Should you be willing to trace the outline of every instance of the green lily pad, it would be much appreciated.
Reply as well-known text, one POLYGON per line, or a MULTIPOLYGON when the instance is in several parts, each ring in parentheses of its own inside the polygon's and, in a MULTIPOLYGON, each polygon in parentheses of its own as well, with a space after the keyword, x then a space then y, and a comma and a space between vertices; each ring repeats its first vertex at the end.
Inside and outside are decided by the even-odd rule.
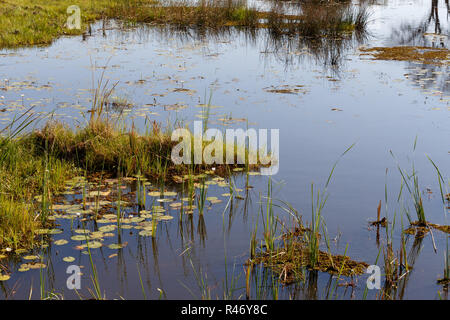
POLYGON ((28 260, 34 260, 39 258, 38 256, 34 255, 26 255, 28 256, 24 256, 23 259, 28 260))
POLYGON ((76 236, 72 236, 71 239, 75 241, 81 241, 86 240, 86 236, 84 235, 74 235, 76 236))
POLYGON ((104 235, 103 232, 99 231, 94 231, 96 232, 92 232, 89 237, 89 239, 99 239, 103 238, 104 235))
POLYGON ((139 232, 139 235, 142 236, 152 236, 152 231, 150 230, 143 230, 139 232))
POLYGON ((52 229, 50 230, 49 230, 48 234, 59 234, 63 232, 62 230, 58 229, 52 229))
POLYGON ((115 214, 106 214, 101 218, 108 219, 117 219, 117 215, 115 214))
POLYGON ((78 229, 74 230, 75 233, 82 234, 86 234, 90 233, 90 231, 85 229, 78 229))
POLYGON ((99 219, 98 218, 97 223, 104 224, 113 222, 112 220, 108 219, 101 218, 103 219, 99 219))
POLYGON ((112 244, 108 245, 108 248, 113 249, 120 249, 125 247, 127 245, 124 243, 120 244, 112 244))
POLYGON ((82 247, 86 247, 85 248, 89 247, 89 249, 93 249, 100 248, 102 245, 102 243, 98 241, 88 241, 88 242, 82 245, 82 247))
POLYGON ((68 241, 64 239, 62 239, 54 241, 54 244, 57 245, 63 245, 68 243, 68 241))
POLYGON ((100 227, 99 226, 99 231, 106 232, 110 232, 115 230, 116 229, 116 225, 108 225, 100 227))
POLYGON ((64 257, 63 260, 64 261, 69 263, 75 261, 75 258, 71 256, 66 256, 68 257, 64 257))
POLYGON ((109 233, 104 233, 104 237, 113 237, 116 235, 113 233, 107 232, 109 233))
POLYGON ((0 281, 5 281, 10 279, 10 277, 11 276, 7 275, 0 274, 0 281))
POLYGON ((46 268, 46 264, 42 263, 37 263, 33 264, 28 264, 29 268, 32 269, 37 269, 46 268))
POLYGON ((171 220, 175 217, 168 215, 164 215, 159 217, 156 219, 164 221, 171 220))

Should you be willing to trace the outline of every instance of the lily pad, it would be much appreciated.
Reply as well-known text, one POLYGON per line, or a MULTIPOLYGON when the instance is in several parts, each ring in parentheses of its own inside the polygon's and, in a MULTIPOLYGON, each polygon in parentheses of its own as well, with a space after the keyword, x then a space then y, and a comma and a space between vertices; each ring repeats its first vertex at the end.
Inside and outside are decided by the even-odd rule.
POLYGON ((63 260, 64 261, 69 263, 75 261, 75 258, 71 256, 66 256, 68 257, 64 257, 63 260))
POLYGON ((102 245, 102 243, 98 241, 88 241, 87 243, 82 245, 82 246, 86 248, 89 247, 89 249, 93 249, 100 248, 102 245))
POLYGON ((170 197, 175 196, 178 194, 176 192, 172 192, 168 191, 170 192, 164 192, 164 196, 169 196, 170 197))
POLYGON ((139 232, 139 235, 142 236, 152 236, 152 231, 150 230, 143 230, 139 232))
POLYGON ((75 241, 82 241, 86 239, 86 236, 84 235, 74 235, 76 236, 72 236, 71 239, 75 241))
POLYGON ((68 241, 64 239, 59 239, 61 240, 57 240, 53 243, 56 245, 63 245, 68 243, 68 241))
POLYGON ((117 215, 115 214, 106 214, 101 218, 108 219, 117 219, 117 215))
POLYGON ((11 276, 7 275, 0 274, 0 281, 5 281, 10 279, 10 277, 11 276))
POLYGON ((42 263, 37 263, 33 264, 28 264, 29 268, 32 269, 37 269, 46 268, 46 264, 42 263))
POLYGON ((159 217, 156 219, 164 221, 171 220, 175 217, 168 215, 164 215, 159 217))
POLYGON ((58 229, 52 229, 50 230, 49 230, 48 234, 59 234, 63 232, 62 230, 58 229))
POLYGON ((125 246, 123 244, 113 243, 109 245, 108 244, 108 248, 115 250, 121 249, 125 246))
POLYGON ((38 256, 34 255, 26 255, 28 256, 24 256, 23 259, 28 260, 35 260, 39 258, 38 256))
POLYGON ((115 230, 116 229, 116 225, 108 225, 100 227, 99 226, 99 231, 106 232, 110 232, 115 230))
POLYGON ((82 234, 86 234, 90 233, 90 231, 85 229, 78 229, 74 230, 75 233, 82 234))

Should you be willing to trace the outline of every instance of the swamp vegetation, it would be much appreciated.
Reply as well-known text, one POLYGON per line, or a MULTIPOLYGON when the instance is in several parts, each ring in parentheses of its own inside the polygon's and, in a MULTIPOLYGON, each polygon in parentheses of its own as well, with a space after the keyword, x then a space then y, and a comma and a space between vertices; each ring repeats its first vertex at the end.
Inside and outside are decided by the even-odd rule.
MULTIPOLYGON (((167 298, 184 296, 186 292, 199 299, 404 299, 412 297, 447 299, 450 274, 447 215, 450 207, 447 149, 442 156, 442 137, 449 133, 439 121, 449 116, 421 116, 424 112, 449 110, 448 50, 446 28, 437 9, 449 11, 448 2, 431 1, 431 13, 423 19, 393 28, 388 42, 371 34, 371 22, 386 34, 385 26, 372 19, 372 12, 380 8, 370 2, 330 1, 163 1, 151 0, 77 1, 81 14, 81 29, 69 29, 66 23, 71 1, 0 0, 0 63, 24 64, 29 50, 36 50, 38 76, 44 79, 47 58, 54 63, 63 56, 67 63, 59 68, 83 75, 80 81, 56 75, 89 96, 56 92, 57 85, 41 80, 0 80, 0 161, 0 289, 5 298, 50 299, 167 298), (284 136, 286 171, 273 177, 261 177, 262 160, 250 166, 247 144, 243 164, 173 164, 170 154, 177 143, 170 138, 176 128, 189 128, 192 119, 201 119, 205 128, 214 125, 227 127, 268 125, 295 131, 294 138, 284 136), (71 67, 66 50, 73 40, 99 54, 102 65, 84 60, 71 67), (82 266, 86 279, 83 290, 75 294, 64 289, 66 267, 73 263, 82 266), (335 157, 350 138, 353 143, 360 136, 372 142, 374 150, 355 142, 335 162, 321 190, 315 182, 330 165, 324 159, 335 157), (365 283, 370 265, 382 266, 382 288, 370 291, 365 283), (427 142, 418 147, 421 138, 416 138, 412 153, 403 146, 411 136, 411 123, 421 129, 421 119, 430 126, 421 132, 427 142), (69 118, 58 119, 58 99, 80 106, 69 118), (28 96, 29 90, 44 91, 44 101, 55 109, 50 111, 28 96), (409 158, 418 148, 426 154, 416 163, 409 158), (340 85, 346 86, 348 100, 340 99, 340 85), (351 118, 351 125, 340 126, 341 115, 351 118), (345 188, 332 186, 334 180, 345 181, 345 188), (401 156, 394 155, 390 145, 400 148, 401 156), (385 183, 379 181, 384 165, 386 169, 385 183), (255 47, 239 51, 243 42, 255 47), (251 52, 252 60, 244 60, 245 50, 251 52), (223 61, 225 72, 212 60, 223 61), (375 103, 384 94, 384 107, 375 103), (84 69, 93 75, 89 85, 84 69), (389 78, 389 89, 379 85, 389 78), (389 161, 379 156, 381 152, 388 153, 389 161), (390 105, 397 100, 400 112, 390 105), (250 67, 258 57, 263 63, 250 67), (149 67, 147 55, 156 62, 149 67), (194 88, 206 91, 203 98, 194 88), (393 112, 392 119, 380 115, 393 112), (422 271, 431 266, 434 273, 422 271), (409 86, 420 88, 413 93, 409 86), (425 286, 427 297, 420 293, 425 286)), ((235 158, 242 151, 232 147, 235 158)))

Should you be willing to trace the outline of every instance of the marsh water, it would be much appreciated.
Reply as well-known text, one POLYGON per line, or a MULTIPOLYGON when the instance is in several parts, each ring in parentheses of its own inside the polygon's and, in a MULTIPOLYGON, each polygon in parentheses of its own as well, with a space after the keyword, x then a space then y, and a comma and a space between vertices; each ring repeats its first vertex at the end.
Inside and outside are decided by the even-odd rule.
MULTIPOLYGON (((118 82, 113 99, 127 102, 120 111, 110 111, 143 132, 152 121, 173 125, 180 122, 189 125, 203 117, 201 105, 211 103, 208 126, 222 130, 229 128, 260 128, 280 130, 279 172, 270 178, 273 184, 273 198, 288 202, 302 214, 305 222, 311 221, 311 182, 318 188, 323 187, 335 162, 350 145, 357 143, 339 162, 333 174, 324 214, 333 253, 346 254, 355 260, 374 264, 379 252, 374 228, 369 227, 369 222, 376 219, 378 201, 383 200, 382 214, 397 219, 393 242, 398 246, 400 239, 399 227, 403 206, 413 207, 406 192, 401 202, 397 201, 401 180, 392 151, 403 168, 409 170, 413 162, 418 174, 427 220, 437 224, 448 224, 440 196, 437 174, 427 155, 438 165, 441 172, 448 180, 450 149, 450 81, 447 67, 408 62, 374 60, 358 51, 360 47, 408 45, 448 47, 448 8, 445 1, 390 1, 367 4, 371 16, 367 34, 347 40, 326 40, 317 51, 305 41, 274 39, 263 30, 254 33, 233 29, 218 33, 181 30, 141 25, 130 28, 115 28, 112 21, 104 29, 101 23, 94 24, 92 37, 61 37, 50 46, 0 51, 0 109, 0 123, 5 126, 15 115, 32 106, 45 118, 75 126, 84 124, 90 107, 91 89, 103 71, 110 83, 118 82), (272 92, 278 88, 296 89, 289 93, 272 92), (385 188, 389 201, 385 207, 385 188)), ((220 203, 209 204, 202 217, 198 212, 180 217, 168 201, 159 203, 173 219, 159 222, 155 238, 142 236, 133 228, 112 231, 113 236, 102 240, 103 247, 90 249, 101 289, 108 299, 140 299, 147 298, 188 299, 202 297, 197 277, 204 279, 210 289, 212 298, 222 298, 233 287, 232 298, 245 298, 245 280, 244 263, 248 259, 251 233, 260 214, 260 203, 265 201, 269 176, 249 176, 249 184, 254 188, 246 189, 246 176, 237 173, 234 179, 243 199, 222 196, 229 190, 216 184, 209 185, 208 196, 220 198, 220 203), (124 248, 112 249, 107 246, 118 242, 118 232, 124 248)), ((20 265, 27 262, 21 254, 5 262, 12 276, 8 281, 0 282, 1 296, 5 299, 28 299, 39 299, 41 286, 70 300, 89 296, 92 289, 90 256, 75 248, 83 242, 70 240, 83 225, 77 215, 69 219, 57 218, 55 222, 62 233, 51 235, 53 241, 46 247, 26 254, 40 255, 47 268, 18 272, 20 265), (81 289, 76 292, 67 288, 67 267, 72 264, 82 266, 81 289), (66 238, 67 244, 55 246, 54 241, 66 238), (76 258, 72 263, 62 261, 67 255, 76 258)), ((412 235, 407 240, 407 250, 413 254, 413 268, 399 298, 410 299, 437 299, 443 287, 436 282, 443 274, 447 235, 436 230, 433 234, 437 250, 435 254, 430 234, 416 241, 412 235)), ((326 299, 330 278, 328 273, 319 273, 317 278, 289 286, 279 285, 279 299, 326 299)), ((362 298, 368 274, 355 278, 356 287, 337 287, 338 299, 362 298)), ((252 281, 252 298, 273 298, 270 286, 260 290, 252 281)), ((281 209, 275 209, 281 220, 289 223, 289 215, 281 209)), ((124 184, 123 194, 136 189, 135 183, 124 184)), ((156 198, 147 194, 146 207, 149 211, 156 198)), ((79 193, 66 195, 68 201, 83 196, 79 193)), ((84 226, 91 231, 100 226, 89 222, 84 226)), ((378 290, 369 290, 367 298, 375 298, 378 290)), ((137 207, 124 209, 130 214, 137 214, 137 207)), ((146 193, 159 187, 149 184, 146 193)))

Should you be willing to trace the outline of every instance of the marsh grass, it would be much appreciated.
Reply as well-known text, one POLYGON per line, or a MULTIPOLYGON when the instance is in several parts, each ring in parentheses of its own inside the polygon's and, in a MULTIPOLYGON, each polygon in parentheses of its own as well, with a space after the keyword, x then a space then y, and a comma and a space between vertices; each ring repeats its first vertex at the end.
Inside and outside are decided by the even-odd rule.
POLYGON ((125 26, 140 23, 149 23, 157 25, 170 25, 179 28, 194 27, 198 29, 210 29, 217 30, 232 27, 238 27, 252 30, 265 27, 275 34, 290 34, 299 33, 305 36, 321 37, 326 33, 350 32, 365 29, 368 18, 367 10, 363 7, 356 11, 350 7, 348 3, 330 2, 326 4, 308 1, 302 3, 293 14, 284 12, 279 5, 275 5, 268 11, 260 11, 239 0, 204 0, 195 4, 187 1, 125 0, 101 0, 97 1, 87 0, 80 0, 75 4, 80 7, 82 24, 80 30, 67 28, 66 21, 68 17, 67 8, 74 3, 69 0, 52 1, 34 0, 6 0, 0 9, 0 48, 11 48, 30 45, 50 45, 55 38, 65 35, 91 34, 90 23, 102 19, 104 27, 105 19, 116 19, 124 22, 125 26))
MULTIPOLYGON (((92 273, 91 278, 94 288, 94 292, 90 289, 88 289, 91 293, 94 298, 98 300, 100 300, 104 299, 104 298, 101 293, 100 284, 98 275, 96 267, 93 260, 92 255, 89 244, 89 240, 87 234, 88 233, 84 233, 88 255, 92 273)), ((83 230, 86 230, 85 226, 83 221, 83 230)))
MULTIPOLYGON (((427 155, 428 159, 436 170, 441 198, 444 217, 445 217, 445 224, 448 225, 447 221, 447 217, 448 213, 447 212, 449 208, 448 204, 450 201, 450 194, 447 187, 448 185, 450 188, 450 180, 447 185, 436 163, 427 155)), ((438 283, 444 285, 444 290, 448 291, 448 287, 450 282, 450 259, 449 242, 449 238, 447 235, 446 240, 446 247, 444 253, 444 269, 442 278, 438 279, 438 283)))
POLYGON ((45 1, 43 0, 4 0, 0 7, 0 48, 13 48, 21 46, 38 45, 49 45, 58 37, 64 35, 78 35, 87 32, 89 24, 99 19, 126 17, 135 15, 135 10, 140 7, 144 7, 149 4, 155 2, 152 0, 138 0, 134 1, 122 0, 78 0, 75 2, 71 0, 45 1), (80 7, 81 19, 81 29, 68 29, 66 23, 69 16, 67 12, 67 7, 75 4, 80 7))
POLYGON ((254 270, 253 264, 261 264, 270 269, 278 276, 278 281, 285 284, 289 284, 304 279, 304 268, 314 271, 321 271, 340 276, 350 276, 363 274, 368 266, 365 262, 355 261, 346 256, 346 251, 344 255, 337 255, 331 253, 323 212, 327 199, 327 189, 331 181, 335 169, 341 158, 353 148, 354 144, 345 150, 334 164, 325 184, 323 191, 315 191, 312 183, 311 188, 311 223, 305 227, 302 222, 302 215, 289 204, 284 201, 273 202, 271 181, 269 178, 265 215, 260 208, 263 224, 263 246, 257 247, 256 233, 258 228, 258 223, 252 234, 250 244, 250 258, 246 264, 253 266, 248 270, 254 270), (294 221, 294 226, 289 230, 280 222, 283 232, 278 235, 277 226, 280 220, 274 212, 274 208, 279 208, 288 213, 294 221), (327 253, 319 249, 323 237, 327 246, 327 253), (319 234, 321 229, 324 234, 319 234))
POLYGON ((50 194, 63 188, 65 179, 75 172, 74 167, 53 157, 51 145, 44 145, 40 147, 41 156, 37 157, 32 154, 38 147, 30 144, 24 137, 25 132, 32 126, 37 118, 30 108, 22 115, 13 119, 11 123, 0 131, 0 176, 2 183, 0 187, 0 248, 9 247, 16 249, 24 246, 28 247, 33 245, 34 231, 41 225, 45 223, 49 208, 50 194))
POLYGON ((203 215, 206 202, 207 194, 207 187, 205 184, 205 182, 203 178, 200 184, 199 192, 197 200, 198 206, 198 211, 200 215, 203 215))
MULTIPOLYGON (((45 224, 51 209, 52 195, 64 190, 66 180, 82 172, 87 178, 90 174, 101 172, 123 177, 133 176, 138 174, 157 182, 163 192, 166 185, 180 183, 180 176, 189 175, 188 184, 191 189, 191 195, 194 196, 194 176, 202 173, 215 167, 218 175, 227 175, 231 168, 240 167, 245 165, 210 165, 206 164, 186 165, 175 165, 171 159, 172 147, 179 142, 171 141, 171 130, 163 131, 158 123, 153 122, 145 134, 139 134, 133 126, 129 130, 123 121, 112 121, 103 108, 112 93, 115 85, 110 86, 103 78, 102 74, 93 91, 92 108, 84 126, 73 128, 50 119, 41 129, 27 130, 36 118, 29 110, 0 132, 0 146, 1 150, 0 173, 3 182, 0 188, 0 235, 0 247, 11 246, 15 247, 32 245, 34 234, 34 229, 45 224), (37 217, 42 218, 36 222, 37 217)), ((119 196, 117 208, 118 226, 120 231, 120 187, 118 191, 119 196)), ((83 206, 86 206, 87 193, 85 185, 83 191, 83 206)), ((239 150, 239 154, 246 159, 248 150, 239 150)), ((202 200, 206 198, 206 188, 202 200)), ((188 205, 192 208, 192 200, 188 205)), ((251 169, 259 166, 252 165, 251 169)))
POLYGON ((264 27, 268 28, 271 33, 277 35, 288 35, 299 34, 305 37, 316 38, 338 35, 342 33, 357 31, 358 32, 365 31, 370 15, 365 6, 360 6, 356 9, 352 7, 347 3, 328 2, 327 4, 307 1, 294 7, 294 10, 288 15, 284 14, 279 2, 275 2, 269 12, 264 16, 265 20, 264 27))
MULTIPOLYGON (((400 174, 403 182, 407 189, 410 195, 413 202, 417 220, 420 226, 425 226, 427 225, 421 192, 419 184, 419 179, 413 162, 412 167, 412 172, 413 173, 409 174, 401 168, 399 163, 396 159, 393 152, 390 151, 391 155, 397 163, 397 167, 400 174)), ((414 151, 416 148, 417 136, 414 143, 414 151)), ((411 216, 408 213, 408 218, 411 222, 411 216)))

